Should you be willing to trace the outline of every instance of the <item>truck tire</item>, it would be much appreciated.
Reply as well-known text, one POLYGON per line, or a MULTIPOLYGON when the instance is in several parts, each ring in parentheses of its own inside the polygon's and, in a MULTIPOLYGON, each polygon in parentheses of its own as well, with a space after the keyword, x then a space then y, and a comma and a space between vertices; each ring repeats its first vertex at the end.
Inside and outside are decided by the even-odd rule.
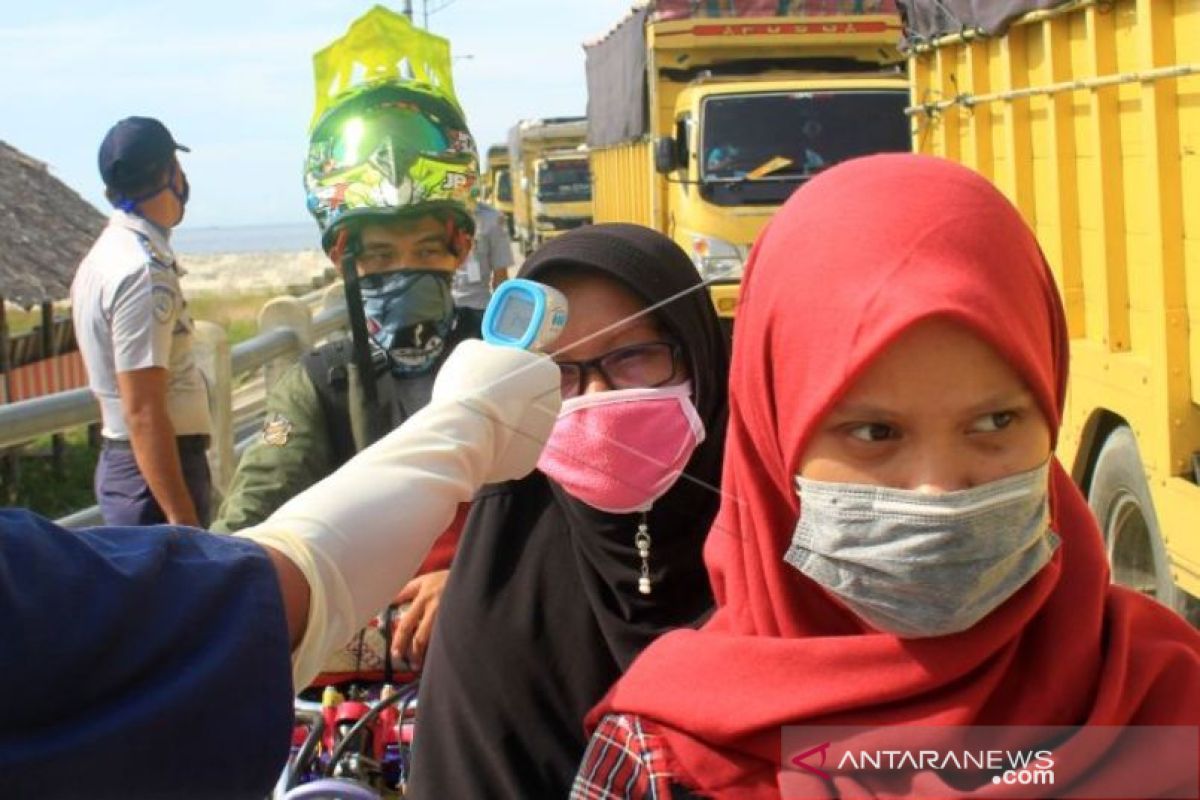
POLYGON ((1088 495, 1088 502, 1100 525, 1112 571, 1112 581, 1150 596, 1176 611, 1184 612, 1187 596, 1175 587, 1165 544, 1160 531, 1134 434, 1128 426, 1120 425, 1108 435, 1098 455, 1088 495))

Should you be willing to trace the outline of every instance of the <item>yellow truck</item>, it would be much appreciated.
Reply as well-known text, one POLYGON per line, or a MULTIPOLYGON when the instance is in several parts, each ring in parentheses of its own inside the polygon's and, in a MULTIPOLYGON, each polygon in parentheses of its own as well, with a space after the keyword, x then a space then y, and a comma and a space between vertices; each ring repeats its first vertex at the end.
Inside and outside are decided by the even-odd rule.
POLYGON ((534 182, 536 189, 533 196, 535 228, 534 247, 546 240, 569 230, 592 222, 592 192, 589 161, 585 144, 572 148, 547 151, 534 162, 534 182))
POLYGON ((495 208, 503 215, 510 238, 513 238, 513 199, 509 152, 507 145, 498 144, 488 147, 486 170, 483 182, 483 200, 495 208))
POLYGON ((698 3, 687 0, 656 0, 637 7, 602 39, 585 45, 594 212, 596 222, 621 221, 640 223, 668 234, 688 253, 707 282, 720 315, 729 323, 736 308, 738 285, 751 243, 782 202, 814 174, 844 159, 873 152, 910 150, 910 122, 903 113, 909 92, 898 44, 902 25, 893 1, 823 2, 744 0, 698 3))
POLYGON ((1200 590, 1200 5, 1194 0, 1114 0, 1061 3, 1027 0, 1014 18, 1002 13, 1022 3, 1000 3, 972 18, 967 0, 908 0, 906 31, 915 150, 956 160, 989 177, 1013 201, 1036 232, 1063 294, 1071 338, 1071 374, 1059 455, 1084 490, 1102 527, 1115 580, 1142 590, 1196 620, 1200 590))
POLYGON ((573 228, 590 223, 592 219, 590 178, 585 143, 588 124, 584 116, 521 120, 509 131, 508 144, 512 173, 514 237, 525 254, 532 252, 542 242, 573 228))

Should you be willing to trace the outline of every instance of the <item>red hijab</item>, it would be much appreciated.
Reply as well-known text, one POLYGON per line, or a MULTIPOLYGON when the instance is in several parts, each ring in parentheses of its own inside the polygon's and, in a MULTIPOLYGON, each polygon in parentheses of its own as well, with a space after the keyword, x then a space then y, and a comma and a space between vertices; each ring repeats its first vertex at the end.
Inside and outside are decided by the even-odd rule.
POLYGON ((1051 562, 1001 607, 968 631, 944 637, 906 640, 874 631, 782 558, 801 510, 792 482, 813 429, 873 358, 913 324, 936 315, 958 320, 995 347, 1027 382, 1057 435, 1067 378, 1067 337, 1063 309, 1042 253, 1016 209, 982 177, 951 162, 914 155, 883 155, 846 162, 810 182, 787 202, 760 237, 747 266, 735 338, 722 504, 704 551, 719 608, 704 628, 665 635, 643 653, 588 720, 593 724, 606 712, 637 714, 667 739, 670 763, 685 784, 706 794, 732 798, 778 797, 781 725, 1200 725, 1200 636, 1172 612, 1111 584, 1099 530, 1079 491, 1055 459, 1050 482, 1052 525, 1062 542, 1051 562))

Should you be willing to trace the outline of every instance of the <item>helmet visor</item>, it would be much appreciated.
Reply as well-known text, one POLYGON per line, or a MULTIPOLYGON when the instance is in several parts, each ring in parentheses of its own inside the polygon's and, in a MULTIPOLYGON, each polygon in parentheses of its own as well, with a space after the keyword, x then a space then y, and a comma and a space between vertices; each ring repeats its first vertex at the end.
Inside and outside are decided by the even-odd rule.
POLYGON ((327 131, 323 139, 325 145, 318 157, 323 172, 336 172, 366 163, 378 152, 393 149, 397 155, 403 152, 416 156, 444 157, 454 150, 454 144, 446 129, 414 107, 390 105, 365 110, 361 113, 336 119, 337 130, 327 131))

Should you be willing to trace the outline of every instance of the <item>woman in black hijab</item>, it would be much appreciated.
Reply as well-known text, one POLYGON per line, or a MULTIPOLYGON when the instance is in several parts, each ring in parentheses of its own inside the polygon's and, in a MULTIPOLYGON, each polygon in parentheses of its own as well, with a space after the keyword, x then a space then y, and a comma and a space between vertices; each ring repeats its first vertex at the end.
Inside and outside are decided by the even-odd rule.
POLYGON ((715 313, 692 262, 673 242, 653 230, 626 224, 602 224, 574 230, 547 243, 526 261, 519 275, 553 285, 567 294, 571 314, 553 354, 563 371, 564 408, 537 471, 523 480, 485 487, 476 498, 451 569, 423 672, 410 798, 565 798, 586 745, 582 719, 644 647, 664 631, 701 622, 713 605, 701 548, 716 510, 726 415, 727 349, 715 313))

